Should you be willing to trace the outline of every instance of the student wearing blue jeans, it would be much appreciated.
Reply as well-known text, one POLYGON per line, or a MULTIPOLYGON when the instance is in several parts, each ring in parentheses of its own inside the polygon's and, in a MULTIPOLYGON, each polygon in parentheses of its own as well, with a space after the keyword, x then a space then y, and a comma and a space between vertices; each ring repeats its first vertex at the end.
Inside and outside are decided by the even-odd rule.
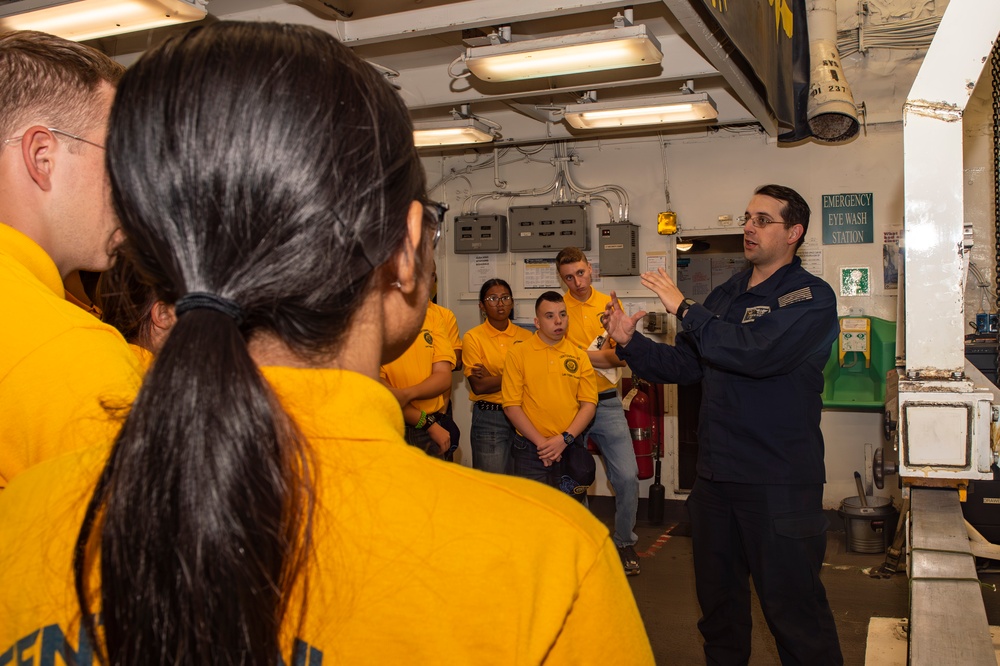
POLYGON ((617 357, 601 320, 610 297, 592 288, 592 266, 582 251, 574 247, 567 247, 558 253, 556 260, 558 273, 568 288, 565 298, 567 311, 570 321, 566 335, 567 340, 585 352, 595 369, 599 399, 594 422, 588 433, 599 449, 604 460, 608 477, 615 494, 615 527, 613 535, 626 575, 636 575, 640 573, 638 557, 634 547, 638 536, 634 533, 638 503, 638 469, 630 433, 617 387, 624 362, 617 357))

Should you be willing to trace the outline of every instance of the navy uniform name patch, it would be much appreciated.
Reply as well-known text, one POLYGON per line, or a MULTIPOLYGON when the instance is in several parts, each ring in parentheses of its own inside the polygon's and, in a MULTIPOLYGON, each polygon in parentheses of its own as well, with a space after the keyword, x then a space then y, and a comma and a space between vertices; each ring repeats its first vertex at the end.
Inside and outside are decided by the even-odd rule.
POLYGON ((746 309, 743 319, 741 323, 750 323, 770 312, 771 310, 770 306, 754 306, 746 309))
POLYGON ((812 300, 811 287, 806 287, 786 294, 778 299, 778 307, 785 307, 792 304, 804 301, 812 300))

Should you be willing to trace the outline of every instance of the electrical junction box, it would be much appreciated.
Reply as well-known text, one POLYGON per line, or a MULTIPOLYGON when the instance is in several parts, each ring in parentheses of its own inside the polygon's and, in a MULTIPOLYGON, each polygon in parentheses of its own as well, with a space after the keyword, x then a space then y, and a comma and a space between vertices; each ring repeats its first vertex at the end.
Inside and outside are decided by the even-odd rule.
POLYGON ((456 216, 454 227, 454 250, 456 254, 477 254, 500 253, 506 251, 506 233, 507 217, 499 215, 473 215, 456 216))
POLYGON ((639 226, 627 223, 597 225, 600 268, 601 276, 634 276, 639 274, 638 240, 639 226))
POLYGON ((648 312, 643 318, 643 328, 644 332, 654 334, 664 334, 668 333, 668 314, 665 312, 648 312))
POLYGON ((558 251, 571 245, 585 251, 589 250, 588 218, 585 204, 554 204, 552 205, 513 207, 509 208, 510 252, 529 252, 558 251))

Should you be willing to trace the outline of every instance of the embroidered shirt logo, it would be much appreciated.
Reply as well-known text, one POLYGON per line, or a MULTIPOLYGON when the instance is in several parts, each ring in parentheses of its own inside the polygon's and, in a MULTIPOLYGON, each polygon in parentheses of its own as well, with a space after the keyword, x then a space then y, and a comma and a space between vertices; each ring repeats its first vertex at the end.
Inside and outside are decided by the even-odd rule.
POLYGON ((572 374, 576 373, 578 369, 578 364, 575 359, 570 358, 564 359, 564 366, 567 371, 572 374))
POLYGON ((812 300, 811 287, 806 287, 786 294, 778 299, 778 307, 784 307, 799 302, 812 300))
POLYGON ((742 322, 744 324, 752 322, 770 312, 771 310, 770 306, 754 306, 746 309, 742 322))
POLYGON ((425 341, 427 345, 432 346, 433 344, 433 338, 430 332, 424 329, 423 334, 423 338, 425 341))

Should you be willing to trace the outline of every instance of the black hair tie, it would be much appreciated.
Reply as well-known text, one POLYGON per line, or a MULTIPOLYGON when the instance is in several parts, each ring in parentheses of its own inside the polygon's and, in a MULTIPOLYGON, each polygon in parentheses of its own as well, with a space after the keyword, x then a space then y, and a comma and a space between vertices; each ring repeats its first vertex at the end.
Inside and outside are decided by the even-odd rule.
POLYGON ((236 302, 218 295, 206 292, 189 292, 175 302, 175 315, 179 317, 189 311, 197 309, 209 309, 222 313, 234 320, 238 326, 243 322, 244 318, 243 310, 236 302))

